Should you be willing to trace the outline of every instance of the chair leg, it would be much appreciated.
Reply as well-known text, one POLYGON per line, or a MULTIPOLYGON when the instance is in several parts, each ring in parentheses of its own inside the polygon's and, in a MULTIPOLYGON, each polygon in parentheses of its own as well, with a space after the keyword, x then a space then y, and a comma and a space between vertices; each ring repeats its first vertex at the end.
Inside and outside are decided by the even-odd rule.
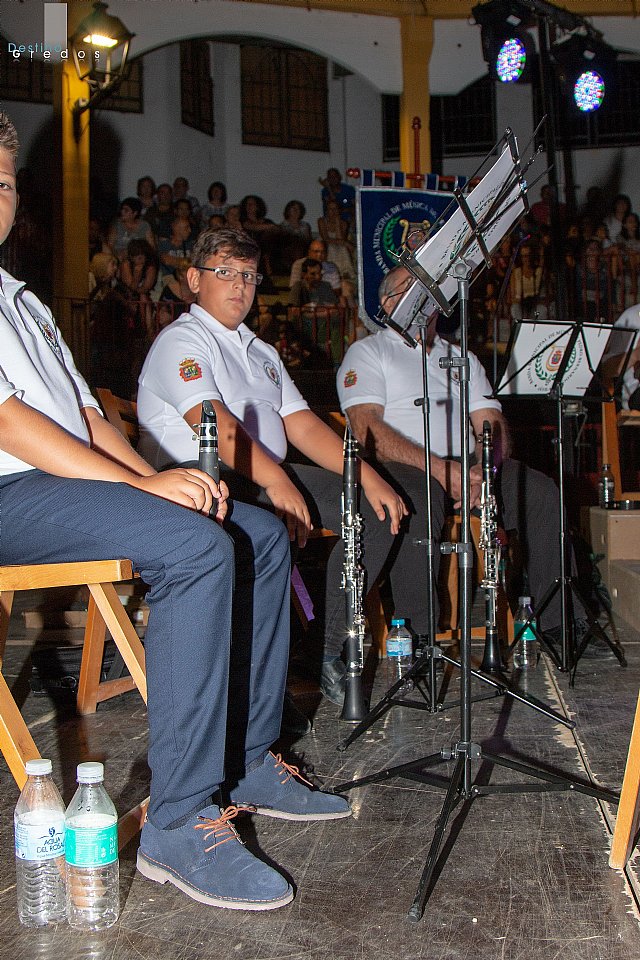
POLYGON ((27 778, 24 767, 25 762, 30 759, 38 759, 40 755, 9 688, 4 678, 0 672, 0 749, 19 788, 22 789, 27 778))
POLYGON ((82 715, 95 713, 98 700, 98 690, 106 636, 106 624, 97 608, 93 594, 89 599, 82 657, 77 695, 77 710, 82 715))
POLYGON ((8 631, 14 595, 14 591, 5 590, 0 593, 0 666, 2 664, 8 631))
MULTIPOLYGON (((88 584, 99 611, 119 650, 131 675, 132 680, 146 703, 147 697, 144 648, 136 632, 123 607, 113 583, 88 584)), ((115 692, 122 692, 125 687, 122 680, 107 681, 115 692)), ((106 687, 107 683, 100 686, 106 687)))

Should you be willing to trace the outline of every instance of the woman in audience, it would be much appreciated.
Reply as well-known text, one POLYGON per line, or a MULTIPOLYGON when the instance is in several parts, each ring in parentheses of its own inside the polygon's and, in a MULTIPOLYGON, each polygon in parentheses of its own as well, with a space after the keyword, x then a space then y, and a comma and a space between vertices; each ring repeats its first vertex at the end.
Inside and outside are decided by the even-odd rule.
POLYGON ((356 279, 353 258, 353 245, 348 239, 349 223, 342 218, 340 206, 337 201, 329 198, 326 202, 326 211, 324 216, 318 219, 318 228, 320 237, 324 240, 327 246, 327 260, 335 263, 340 271, 341 278, 352 282, 356 279))
POLYGON ((543 274, 542 267, 537 264, 534 249, 530 244, 523 244, 520 249, 517 265, 513 269, 510 282, 511 312, 513 320, 520 320, 524 318, 531 318, 537 314, 541 319, 546 319, 547 315, 546 307, 541 301, 543 274))
POLYGON ((227 210, 227 191, 223 182, 215 181, 210 184, 208 191, 208 199, 201 209, 201 220, 203 225, 206 226, 211 216, 216 215, 224 216, 227 210))
POLYGON ((622 261, 622 269, 624 273, 624 308, 637 304, 639 298, 638 293, 640 265, 640 221, 637 214, 629 212, 625 217, 616 245, 620 253, 622 261))
POLYGON ((626 195, 620 194, 616 196, 613 205, 613 213, 604 220, 608 228, 610 238, 615 242, 624 224, 626 216, 630 213, 632 208, 630 198, 626 195))
MULTIPOLYGON (((160 301, 167 302, 181 306, 184 305, 184 309, 188 309, 189 305, 195 302, 196 296, 191 290, 187 281, 187 274, 190 264, 189 262, 185 262, 176 267, 172 274, 163 286, 160 296, 160 301)), ((177 309, 174 316, 178 316, 182 309, 177 309)))
POLYGON ((158 271, 157 258, 153 249, 145 240, 133 239, 127 246, 127 257, 122 261, 120 273, 122 282, 127 289, 130 297, 137 300, 149 301, 149 296, 156 282, 158 271))
POLYGON ((283 212, 283 219, 280 224, 281 231, 303 239, 308 243, 311 239, 311 228, 308 222, 304 221, 306 210, 305 206, 298 200, 290 200, 286 205, 283 212))
POLYGON ((119 218, 114 221, 110 229, 108 239, 109 245, 120 262, 126 258, 128 244, 133 239, 145 239, 152 247, 156 246, 150 224, 141 218, 142 205, 138 197, 129 197, 121 202, 119 218))
POLYGON ((256 195, 246 195, 240 203, 240 219, 242 228, 260 244, 262 254, 259 263, 259 269, 268 282, 262 287, 263 291, 272 288, 270 281, 273 274, 272 264, 274 244, 278 233, 278 228, 273 221, 266 217, 267 208, 263 199, 256 195))
POLYGON ((277 256, 274 268, 278 274, 289 274, 293 263, 300 258, 305 256, 312 237, 310 225, 303 219, 306 211, 304 206, 299 200, 291 200, 286 205, 283 212, 283 219, 280 224, 280 234, 277 246, 277 256))
POLYGON ((225 221, 227 227, 238 230, 242 229, 241 210, 240 205, 230 205, 227 210, 224 217, 225 221))
POLYGON ((144 217, 149 209, 153 206, 155 202, 156 186, 154 180, 149 176, 144 176, 138 180, 137 187, 137 195, 142 205, 141 216, 144 217))

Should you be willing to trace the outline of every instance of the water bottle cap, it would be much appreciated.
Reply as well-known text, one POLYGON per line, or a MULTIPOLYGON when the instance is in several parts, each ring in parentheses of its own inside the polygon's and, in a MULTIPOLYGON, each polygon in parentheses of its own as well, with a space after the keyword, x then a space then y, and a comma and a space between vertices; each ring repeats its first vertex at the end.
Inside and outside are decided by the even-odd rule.
POLYGON ((25 766, 25 771, 28 776, 48 775, 52 773, 52 761, 49 759, 35 759, 26 761, 25 766))
POLYGON ((104 779, 104 765, 100 762, 84 762, 77 765, 77 783, 84 783, 102 782, 104 779))
POLYGON ((391 622, 392 626, 404 626, 405 622, 406 621, 402 618, 393 618, 391 622))
POLYGON ((520 606, 527 605, 531 604, 531 597, 529 596, 521 596, 518 601, 520 606))

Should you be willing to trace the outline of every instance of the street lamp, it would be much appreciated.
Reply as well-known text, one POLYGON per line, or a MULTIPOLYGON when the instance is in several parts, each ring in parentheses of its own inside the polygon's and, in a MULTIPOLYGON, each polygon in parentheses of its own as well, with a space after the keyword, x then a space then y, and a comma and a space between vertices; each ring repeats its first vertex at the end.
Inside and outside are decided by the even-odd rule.
POLYGON ((78 99, 73 106, 73 114, 77 117, 112 90, 123 78, 131 40, 134 35, 126 28, 120 19, 107 13, 107 3, 95 2, 93 11, 80 24, 69 42, 71 47, 75 68, 80 80, 89 83, 90 95, 88 99, 78 99))

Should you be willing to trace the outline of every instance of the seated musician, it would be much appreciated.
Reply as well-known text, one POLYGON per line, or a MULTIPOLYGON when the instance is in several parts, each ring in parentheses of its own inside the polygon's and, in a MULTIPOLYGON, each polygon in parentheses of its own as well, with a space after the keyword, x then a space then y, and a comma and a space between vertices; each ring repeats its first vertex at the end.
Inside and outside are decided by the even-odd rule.
MULTIPOLYGON (((138 855, 138 871, 159 883, 172 882, 191 898, 215 906, 254 910, 276 909, 293 899, 292 887, 280 873, 254 856, 240 841, 231 823, 239 805, 254 805, 258 813, 291 820, 322 820, 350 815, 346 800, 307 787, 293 776, 296 771, 268 750, 279 732, 289 648, 289 547, 284 526, 266 511, 237 502, 230 520, 227 516, 227 488, 196 469, 177 469, 158 474, 103 417, 46 307, 4 269, 0 273, 0 564, 27 564, 129 558, 148 587, 149 618, 145 644, 148 691, 150 800, 138 855), (222 809, 216 800, 219 790, 233 805, 222 809), (212 503, 217 503, 216 523, 208 516, 212 503)), ((0 115, 0 242, 5 240, 13 224, 17 203, 15 169, 18 144, 15 128, 5 113, 0 115)))
MULTIPOLYGON (((348 416, 355 435, 384 475, 390 478, 410 509, 391 573, 395 610, 409 619, 416 634, 427 633, 427 584, 415 572, 426 568, 425 524, 426 496, 422 407, 414 402, 423 395, 422 351, 410 348, 396 332, 386 328, 351 345, 336 376, 341 407, 348 416)), ((497 470, 495 494, 504 529, 518 531, 534 602, 539 604, 560 573, 558 491, 552 479, 510 458, 509 432, 498 401, 490 398, 491 388, 480 362, 470 353, 470 418, 468 441, 473 465, 470 471, 470 507, 479 507, 482 481, 481 452, 483 421, 488 421, 492 428, 495 463, 497 470)), ((431 455, 430 472, 433 507, 434 560, 436 583, 439 559, 439 543, 448 500, 459 506, 461 487, 458 371, 439 368, 439 358, 460 353, 459 348, 442 340, 435 331, 436 314, 427 325, 431 455)), ((380 287, 380 303, 388 315, 414 280, 406 269, 398 266, 386 275, 380 287)), ((558 637, 560 626, 560 595, 558 590, 542 614, 541 627, 558 637)), ((584 608, 575 601, 577 635, 585 635, 584 608)), ((414 337, 420 336, 417 326, 410 331, 414 337)))
MULTIPOLYGON (((239 230, 204 231, 195 245, 187 279, 198 301, 155 339, 139 378, 138 413, 141 430, 140 448, 157 468, 194 462, 193 424, 198 422, 202 400, 211 400, 217 413, 222 476, 233 485, 234 497, 270 506, 285 522, 291 539, 303 547, 313 524, 341 531, 341 479, 343 459, 341 439, 313 413, 293 383, 275 349, 260 340, 243 322, 251 306, 261 276, 256 273, 260 249, 252 238, 239 230), (284 464, 288 443, 310 460, 312 464, 284 464)), ((364 547, 369 583, 374 582, 387 557, 405 509, 399 495, 372 469, 363 463, 361 512, 365 520, 364 547)), ((324 648, 320 679, 323 694, 340 705, 344 699, 345 665, 341 658, 345 637, 345 600, 340 586, 344 552, 339 544, 331 552, 326 577, 324 620, 324 648)))

